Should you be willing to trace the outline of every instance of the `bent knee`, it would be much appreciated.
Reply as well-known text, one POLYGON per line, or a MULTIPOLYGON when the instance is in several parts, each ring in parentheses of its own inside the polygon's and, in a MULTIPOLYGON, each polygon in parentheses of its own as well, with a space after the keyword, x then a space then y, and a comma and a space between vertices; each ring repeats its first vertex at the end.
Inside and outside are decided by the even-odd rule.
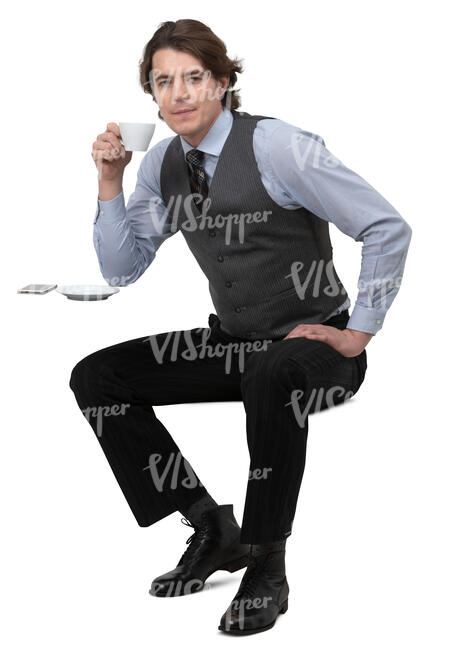
POLYGON ((75 393, 79 392, 95 385, 99 377, 102 364, 101 360, 98 354, 95 352, 80 360, 72 369, 69 381, 69 386, 72 390, 75 393))

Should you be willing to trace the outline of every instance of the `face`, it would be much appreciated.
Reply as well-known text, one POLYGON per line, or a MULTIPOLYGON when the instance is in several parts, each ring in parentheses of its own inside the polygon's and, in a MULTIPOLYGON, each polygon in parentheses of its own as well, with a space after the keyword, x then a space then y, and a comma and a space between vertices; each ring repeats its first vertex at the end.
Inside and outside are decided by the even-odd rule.
POLYGON ((158 50, 152 57, 151 86, 162 117, 171 129, 178 134, 182 135, 192 146, 197 146, 209 129, 222 110, 221 99, 228 86, 229 78, 225 76, 219 80, 214 79, 210 71, 205 68, 200 60, 189 53, 167 48, 158 50))

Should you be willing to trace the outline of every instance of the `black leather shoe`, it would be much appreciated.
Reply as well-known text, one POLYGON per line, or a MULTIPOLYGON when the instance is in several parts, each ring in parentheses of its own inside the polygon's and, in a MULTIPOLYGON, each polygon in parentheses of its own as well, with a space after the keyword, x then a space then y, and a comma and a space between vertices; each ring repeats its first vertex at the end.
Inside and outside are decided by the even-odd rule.
POLYGON ((270 629, 274 624, 279 613, 285 613, 288 608, 288 601, 289 587, 285 573, 285 539, 271 544, 261 545, 251 545, 248 566, 235 597, 222 617, 218 629, 224 632, 239 635, 253 634, 270 629))
POLYGON ((193 524, 183 517, 181 521, 186 524, 193 527, 195 531, 186 542, 189 546, 182 555, 177 566, 172 570, 154 579, 149 594, 156 596, 166 596, 171 597, 191 594, 204 588, 204 581, 213 573, 218 570, 224 570, 234 572, 247 566, 250 548, 249 544, 240 544, 241 529, 233 515, 233 504, 224 504, 204 512, 199 525, 193 524))

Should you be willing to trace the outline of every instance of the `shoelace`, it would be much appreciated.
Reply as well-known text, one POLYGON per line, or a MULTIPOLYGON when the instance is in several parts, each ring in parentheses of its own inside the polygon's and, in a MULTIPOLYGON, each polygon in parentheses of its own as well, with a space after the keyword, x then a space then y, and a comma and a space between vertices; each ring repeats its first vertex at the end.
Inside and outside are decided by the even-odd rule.
POLYGON ((259 576, 266 563, 266 557, 259 562, 255 556, 250 555, 248 566, 243 577, 238 591, 236 594, 235 599, 239 599, 243 597, 251 597, 254 595, 254 591, 256 587, 259 576))
POLYGON ((196 540, 201 541, 205 534, 207 529, 207 522, 204 516, 199 524, 193 524, 188 520, 184 516, 181 520, 184 524, 193 528, 194 528, 194 533, 186 540, 186 544, 190 544, 190 545, 185 551, 180 559, 181 564, 190 557, 197 549, 197 545, 190 543, 196 540))

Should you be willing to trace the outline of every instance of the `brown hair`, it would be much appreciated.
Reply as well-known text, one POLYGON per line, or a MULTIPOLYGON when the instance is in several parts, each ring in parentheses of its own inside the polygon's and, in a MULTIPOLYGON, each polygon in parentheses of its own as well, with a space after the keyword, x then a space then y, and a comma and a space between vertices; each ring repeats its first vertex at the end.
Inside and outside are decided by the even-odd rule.
MULTIPOLYGON (((201 61, 206 69, 210 70, 213 77, 218 80, 224 76, 229 76, 229 85, 221 100, 222 106, 227 106, 232 110, 237 109, 241 104, 240 97, 237 91, 232 89, 237 80, 237 74, 243 71, 241 63, 242 59, 229 59, 225 44, 209 27, 200 21, 189 19, 181 19, 176 21, 168 21, 161 23, 149 42, 145 46, 142 58, 139 63, 139 73, 140 83, 145 93, 151 94, 155 102, 150 82, 152 67, 152 57, 157 50, 165 48, 171 48, 176 50, 190 53, 201 61)), ((158 117, 163 120, 159 110, 158 117)))

